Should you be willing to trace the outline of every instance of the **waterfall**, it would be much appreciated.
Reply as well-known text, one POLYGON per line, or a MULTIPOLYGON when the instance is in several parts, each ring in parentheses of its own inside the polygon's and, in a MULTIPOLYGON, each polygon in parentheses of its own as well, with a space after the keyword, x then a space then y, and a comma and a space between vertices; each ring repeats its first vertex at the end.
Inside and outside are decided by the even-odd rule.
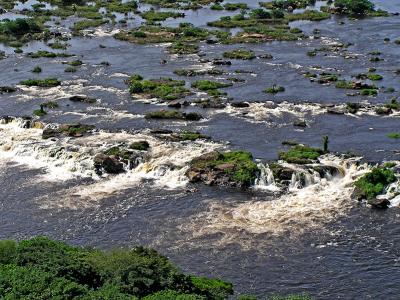
POLYGON ((258 176, 255 181, 255 188, 267 190, 272 191, 279 191, 280 189, 276 184, 272 170, 270 169, 268 164, 258 163, 257 165, 260 171, 260 172, 258 176))

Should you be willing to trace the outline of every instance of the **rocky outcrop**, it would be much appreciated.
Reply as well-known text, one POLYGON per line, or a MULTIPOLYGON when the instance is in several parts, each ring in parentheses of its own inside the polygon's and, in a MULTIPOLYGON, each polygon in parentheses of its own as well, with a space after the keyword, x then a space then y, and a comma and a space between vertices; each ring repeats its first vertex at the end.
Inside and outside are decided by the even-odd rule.
POLYGON ((220 153, 220 152, 215 151, 203 155, 195 159, 191 162, 190 167, 186 174, 190 182, 194 183, 197 182, 203 182, 204 184, 211 185, 245 188, 249 187, 254 181, 259 170, 253 161, 250 153, 241 151, 220 153))
POLYGON ((49 124, 44 127, 42 134, 42 138, 45 139, 51 138, 53 137, 57 137, 61 135, 73 137, 81 137, 86 133, 89 131, 93 130, 95 128, 93 125, 77 124, 59 124, 61 125, 53 124, 49 124))
POLYGON ((77 102, 91 104, 96 102, 96 99, 88 97, 89 96, 87 96, 80 95, 70 96, 69 100, 73 102, 77 102))
POLYGON ((97 174, 102 174, 104 170, 104 172, 112 174, 116 174, 120 173, 124 171, 124 167, 123 163, 118 160, 115 156, 111 156, 103 154, 97 154, 94 158, 94 166, 97 174))
POLYGON ((376 209, 385 209, 389 207, 390 203, 391 202, 387 199, 378 199, 374 198, 376 199, 371 199, 366 202, 373 208, 376 209))

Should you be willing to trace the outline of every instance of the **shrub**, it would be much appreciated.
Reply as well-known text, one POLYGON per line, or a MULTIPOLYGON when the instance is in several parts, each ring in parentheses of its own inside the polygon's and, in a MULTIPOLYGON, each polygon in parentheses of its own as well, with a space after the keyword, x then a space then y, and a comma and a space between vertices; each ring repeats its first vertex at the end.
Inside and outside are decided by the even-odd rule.
POLYGON ((47 299, 118 300, 135 300, 139 298, 150 300, 174 299, 189 300, 226 299, 228 295, 232 294, 232 284, 216 279, 210 279, 186 275, 181 272, 165 257, 159 254, 154 250, 138 247, 131 250, 119 250, 108 252, 104 252, 97 250, 70 246, 62 242, 54 241, 44 237, 38 237, 17 243, 13 241, 0 241, 0 297, 7 299, 47 299))
POLYGON ((387 133, 387 137, 394 139, 399 139, 400 137, 400 133, 389 133, 388 135, 387 133))
POLYGON ((280 152, 279 154, 279 158, 286 161, 290 163, 303 164, 311 163, 311 162, 315 160, 324 153, 322 149, 307 147, 309 146, 296 145, 286 152, 280 152))
POLYGON ((371 1, 367 0, 335 0, 334 4, 336 8, 340 10, 342 13, 346 13, 354 15, 364 15, 370 12, 374 11, 374 5, 371 1))
POLYGON ((0 33, 6 34, 17 35, 23 35, 29 33, 39 33, 42 31, 40 25, 36 23, 33 19, 18 18, 14 20, 11 20, 8 19, 0 21, 0 33))
POLYGON ((223 53, 223 57, 231 59, 235 59, 250 60, 255 58, 256 57, 253 51, 249 50, 241 49, 236 49, 238 50, 228 51, 223 53))
POLYGON ((20 82, 21 85, 31 86, 46 87, 52 87, 59 86, 61 83, 58 79, 54 78, 48 78, 44 79, 31 79, 25 80, 20 82))
POLYGON ((264 90, 265 93, 276 94, 280 92, 284 92, 285 90, 285 88, 281 86, 274 86, 276 85, 273 86, 268 88, 264 90))
POLYGON ((221 88, 228 87, 232 85, 231 83, 222 83, 214 81, 206 80, 199 80, 194 82, 193 82, 191 86, 198 89, 202 91, 215 90, 221 88))
POLYGON ((137 141, 139 142, 134 142, 131 144, 130 144, 129 148, 134 150, 147 151, 150 146, 148 142, 146 141, 137 141))
POLYGON ((33 68, 31 72, 36 73, 41 73, 42 71, 41 67, 39 66, 35 66, 37 67, 33 68))
POLYGON ((371 199, 382 193, 386 187, 388 185, 396 180, 393 170, 383 167, 375 167, 368 173, 364 175, 355 182, 355 185, 366 199, 371 199))

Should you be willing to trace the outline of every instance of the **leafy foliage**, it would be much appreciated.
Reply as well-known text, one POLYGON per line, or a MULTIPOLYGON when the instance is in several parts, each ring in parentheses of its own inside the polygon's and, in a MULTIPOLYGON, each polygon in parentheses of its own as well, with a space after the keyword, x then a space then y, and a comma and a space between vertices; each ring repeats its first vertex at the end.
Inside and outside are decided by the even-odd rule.
POLYGON ((309 163, 316 159, 323 154, 323 150, 306 146, 300 145, 296 145, 286 152, 280 152, 279 154, 279 158, 286 161, 290 163, 304 164, 309 163))
POLYGON ((165 257, 153 250, 140 247, 129 250, 120 250, 109 252, 103 252, 98 250, 75 247, 43 237, 38 237, 18 243, 6 240, 0 241, 0 298, 11 299, 47 299, 122 300, 142 298, 147 300, 160 299, 202 300, 211 299, 225 299, 233 293, 231 284, 218 280, 186 275, 182 273, 165 257))
POLYGON ((371 199, 382 193, 387 185, 388 185, 396 180, 393 170, 385 167, 375 167, 371 171, 360 178, 355 182, 355 186, 362 192, 363 196, 367 199, 371 199))

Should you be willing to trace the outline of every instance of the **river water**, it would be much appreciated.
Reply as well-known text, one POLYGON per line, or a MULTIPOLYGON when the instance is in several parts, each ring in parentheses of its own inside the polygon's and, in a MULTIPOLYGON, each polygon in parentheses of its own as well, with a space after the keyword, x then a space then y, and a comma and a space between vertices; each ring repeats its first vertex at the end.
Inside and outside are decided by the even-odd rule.
MULTIPOLYGON (((161 104, 146 100, 132 100, 124 81, 131 73, 140 73, 144 78, 175 77, 173 70, 186 67, 206 69, 211 65, 201 61, 198 55, 175 56, 167 53, 164 45, 137 45, 113 39, 114 28, 106 25, 83 37, 75 37, 70 40, 67 52, 76 54, 84 63, 76 73, 64 73, 63 58, 47 58, 31 59, 24 54, 14 54, 12 48, 0 45, 9 57, 0 61, 0 81, 2 86, 13 85, 32 76, 31 70, 38 65, 42 67, 41 78, 56 77, 63 81, 61 87, 47 89, 20 87, 16 93, 0 94, 0 115, 29 116, 43 101, 55 101, 60 105, 40 120, 49 123, 79 122, 94 125, 102 131, 80 139, 41 140, 41 129, 23 129, 18 121, 0 125, 0 134, 3 148, 0 153, 0 238, 27 238, 37 235, 44 235, 76 244, 107 249, 137 245, 153 247, 169 257, 185 271, 208 276, 218 276, 234 283, 237 292, 261 296, 276 293, 308 293, 316 299, 398 299, 400 271, 400 211, 397 206, 384 211, 372 210, 364 204, 350 200, 351 182, 369 168, 329 155, 324 163, 338 167, 343 172, 335 178, 310 178, 306 188, 296 188, 295 178, 291 190, 282 194, 273 189, 273 183, 265 177, 248 191, 189 184, 184 174, 191 159, 213 149, 245 149, 252 152, 257 160, 264 162, 275 160, 284 140, 295 140, 314 146, 320 146, 322 135, 329 135, 331 151, 343 153, 349 151, 371 163, 398 159, 399 142, 386 136, 389 132, 400 132, 398 115, 381 116, 371 113, 336 115, 326 113, 324 104, 343 104, 350 101, 382 104, 400 93, 379 93, 377 97, 347 97, 344 90, 311 82, 301 73, 315 69, 339 72, 346 79, 373 66, 384 78, 377 85, 400 90, 400 77, 393 72, 400 67, 400 46, 383 39, 399 39, 400 16, 359 20, 335 17, 321 22, 300 21, 294 25, 310 35, 316 27, 321 31, 321 39, 241 45, 259 55, 270 53, 274 59, 232 60, 232 66, 221 66, 228 74, 245 80, 225 89, 232 102, 249 101, 249 108, 200 109, 190 105, 183 110, 200 112, 206 118, 199 122, 145 120, 144 113, 166 107, 161 104), (93 173, 90 157, 93 149, 125 141, 148 139, 152 149, 150 162, 124 174, 99 178, 93 173), (212 141, 172 143, 157 139, 148 130, 157 128, 197 130, 212 137, 212 141), (335 52, 309 57, 306 51, 337 43, 354 43, 346 49, 346 54, 335 52), (81 93, 97 99, 94 105, 70 102, 68 97, 81 93), (261 91, 274 83, 286 87, 286 92, 271 96, 261 91), (369 52, 380 50, 385 61, 369 62, 369 52), (306 120, 309 128, 294 128, 292 122, 300 118, 306 120), (239 68, 250 73, 234 74, 239 68), (344 59, 345 54, 358 58, 344 59), (101 65, 108 60, 109 66, 101 65)), ((206 28, 206 22, 219 18, 220 13, 206 8, 187 14, 184 20, 206 28)), ((209 59, 220 57, 224 51, 236 49, 238 45, 212 45, 201 43, 201 51, 209 59)), ((389 0, 376 0, 377 7, 400 13, 400 2, 389 0)), ((50 49, 42 43, 34 42, 23 47, 24 52, 50 49)), ((175 26, 184 19, 165 20, 165 25, 175 26)), ((141 20, 136 16, 129 26, 136 26, 141 20)), ((59 26, 67 28, 71 21, 66 19, 59 26)), ((249 6, 256 7, 258 2, 247 0, 249 6)), ((198 78, 187 77, 188 83, 198 78)))

